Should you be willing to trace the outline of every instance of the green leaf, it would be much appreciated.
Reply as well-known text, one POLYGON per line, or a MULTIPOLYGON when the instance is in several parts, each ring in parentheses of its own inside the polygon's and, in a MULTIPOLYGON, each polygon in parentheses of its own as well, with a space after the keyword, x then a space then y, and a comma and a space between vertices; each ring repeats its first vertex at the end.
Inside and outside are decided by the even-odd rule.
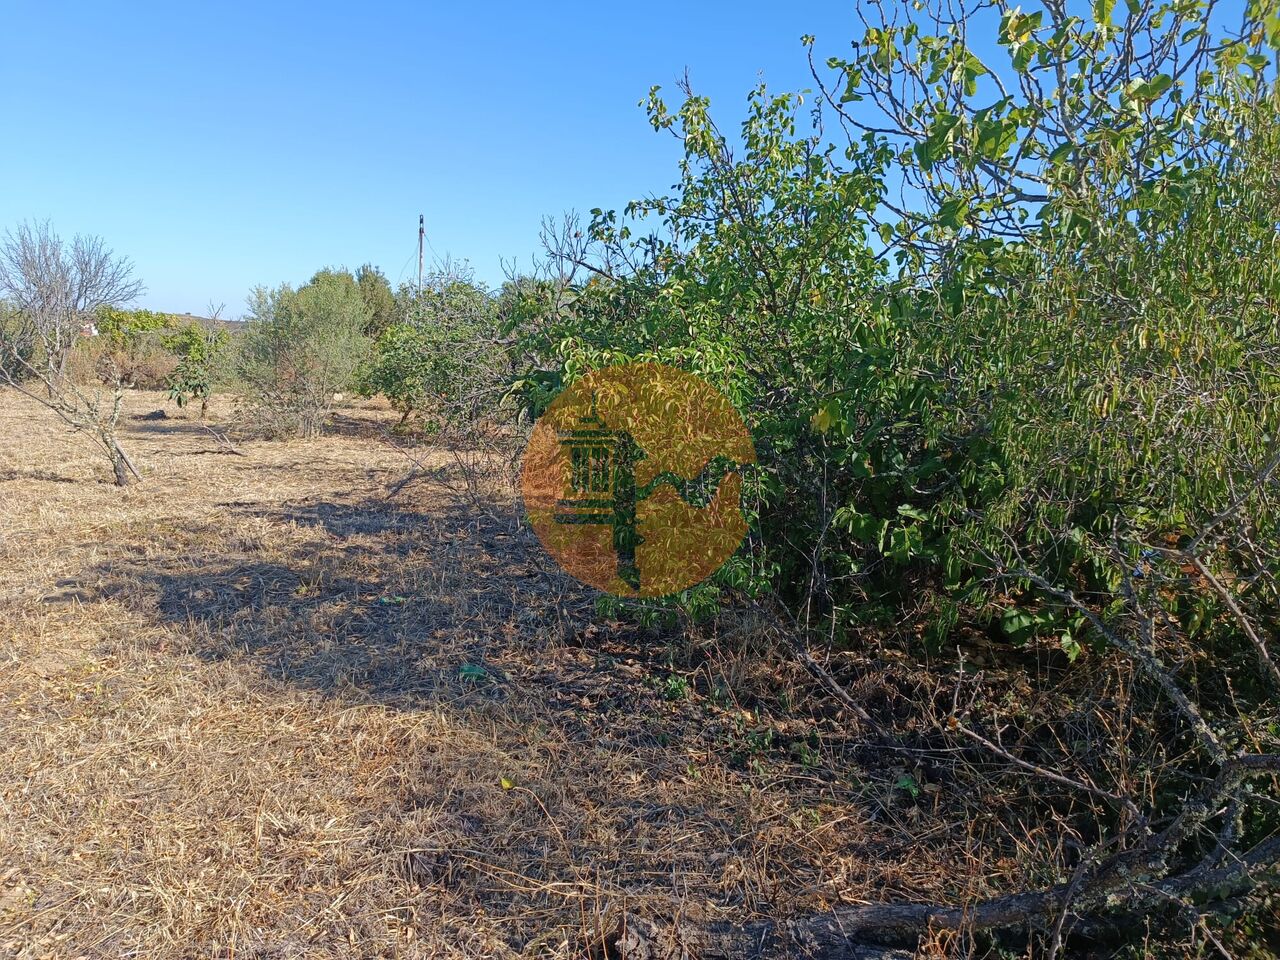
POLYGON ((938 213, 938 219, 941 224, 951 229, 958 230, 963 226, 965 217, 968 212, 969 206, 964 198, 953 197, 942 203, 938 213))
POLYGON ((965 58, 963 70, 964 82, 964 89, 966 96, 975 96, 977 89, 977 78, 988 73, 987 69, 977 57, 968 52, 965 58))
POLYGON ((909 774, 904 774, 899 777, 895 783, 896 788, 908 793, 913 798, 917 798, 921 792, 919 784, 914 777, 909 774))
POLYGON ((1147 102, 1157 99, 1172 86, 1173 78, 1167 74, 1159 74, 1147 81, 1140 81, 1131 87, 1130 96, 1136 100, 1147 102))
POLYGON ((923 535, 917 526, 895 528, 890 532, 886 552, 887 556, 896 563, 903 565, 920 552, 923 547, 923 535))
POLYGON ((1032 636, 1038 620, 1029 610, 1016 606, 1011 606, 1005 610, 1001 617, 1001 630, 1010 640, 1019 644, 1024 643, 1032 636))
POLYGON ((1026 72, 1028 66, 1033 58, 1039 50, 1041 45, 1036 40, 1028 40, 1019 46, 1013 58, 1013 67, 1020 73, 1026 72))
POLYGON ((857 541, 881 548, 888 528, 888 520, 857 512, 853 507, 844 507, 837 511, 833 520, 850 534, 857 541))
POLYGON ((923 168, 928 171, 945 153, 945 149, 953 131, 959 122, 959 117, 948 112, 940 112, 936 114, 926 139, 915 146, 915 153, 923 168))
POLYGON ((978 151, 985 159, 994 160, 1002 158, 1016 141, 1018 130, 1016 121, 1001 119, 983 119, 975 125, 978 142, 978 151))
POLYGON ((935 116, 934 121, 930 128, 929 139, 935 141, 945 141, 959 122, 960 118, 956 115, 941 110, 935 116))
POLYGON ((898 514, 915 520, 923 522, 928 520, 928 516, 924 511, 919 508, 909 504, 903 504, 898 506, 897 510, 898 514))
POLYGON ((1073 153, 1075 146, 1072 142, 1066 142, 1057 147, 1049 154, 1048 161, 1053 164, 1061 163, 1067 160, 1073 153))
POLYGON ((1001 27, 1001 36, 1007 36, 1011 42, 1018 43, 1028 40, 1034 32, 1041 27, 1044 15, 1043 11, 1038 11, 1028 14, 1023 14, 1015 10, 1002 20, 1001 27))

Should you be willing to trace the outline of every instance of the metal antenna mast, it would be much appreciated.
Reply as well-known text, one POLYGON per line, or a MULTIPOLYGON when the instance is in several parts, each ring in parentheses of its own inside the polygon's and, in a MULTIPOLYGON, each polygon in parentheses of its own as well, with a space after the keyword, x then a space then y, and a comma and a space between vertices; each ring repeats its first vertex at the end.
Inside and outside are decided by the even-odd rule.
POLYGON ((421 299, 424 261, 424 245, 425 237, 424 216, 420 214, 419 220, 418 243, 418 267, 417 290, 419 300, 421 299))

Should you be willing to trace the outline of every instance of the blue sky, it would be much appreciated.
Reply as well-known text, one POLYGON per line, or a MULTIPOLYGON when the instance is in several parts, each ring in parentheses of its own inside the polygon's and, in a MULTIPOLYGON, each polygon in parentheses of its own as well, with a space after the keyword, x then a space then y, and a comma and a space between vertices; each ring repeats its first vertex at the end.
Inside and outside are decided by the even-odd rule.
POLYGON ((637 103, 655 82, 669 89, 686 67, 725 124, 739 121, 746 93, 761 76, 775 89, 801 89, 811 84, 799 37, 813 32, 821 55, 842 51, 859 28, 851 2, 524 3, 82 4, 6 0, 0 8, 0 111, 7 132, 0 159, 0 229, 26 219, 50 219, 61 233, 95 232, 133 260, 149 291, 139 303, 157 309, 201 313, 211 300, 238 317, 252 285, 305 281, 319 266, 377 263, 394 283, 414 275, 417 215, 425 212, 432 255, 468 260, 484 282, 499 283, 504 259, 530 262, 542 216, 614 206, 669 185, 675 177, 676 143, 651 129, 637 103))

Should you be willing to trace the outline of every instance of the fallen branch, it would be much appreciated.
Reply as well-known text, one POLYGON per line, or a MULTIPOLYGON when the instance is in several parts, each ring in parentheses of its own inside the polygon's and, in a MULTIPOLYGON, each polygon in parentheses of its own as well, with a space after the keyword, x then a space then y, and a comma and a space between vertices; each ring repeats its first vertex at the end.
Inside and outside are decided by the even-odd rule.
POLYGON ((1126 809, 1134 821, 1139 821, 1143 818, 1131 799, 1066 776, 1020 758, 1004 748, 961 724, 957 724, 954 729, 1014 765, 1030 773, 1055 783, 1105 799, 1126 809))
MULTIPOLYGON (((1135 914, 1143 913, 1162 903, 1225 902, 1260 883, 1276 881, 1280 859, 1280 837, 1272 837, 1220 867, 1214 857, 1172 876, 1169 872, 1178 847, 1211 817, 1250 775, 1280 772, 1280 754, 1240 754, 1225 760, 1212 780, 1184 803, 1178 814, 1161 830, 1136 845, 1090 864, 1086 856, 1070 882, 1043 890, 1015 893, 962 905, 894 903, 856 905, 786 921, 767 920, 702 923, 683 921, 662 922, 626 915, 610 940, 618 960, 767 960, 798 956, 812 960, 881 960, 911 956, 882 945, 914 946, 922 935, 937 930, 976 932, 1015 928, 1051 930, 1056 941, 1068 919, 1096 932, 1119 927, 1135 914)), ((978 734, 962 728, 962 732, 1019 767, 1058 782, 1117 802, 1136 815, 1132 801, 1022 760, 978 734)), ((800 646, 800 659, 854 713, 865 713, 830 675, 800 646)))
POLYGON ((219 431, 207 424, 202 423, 200 427, 210 434, 221 449, 216 450, 211 452, 221 453, 239 456, 247 456, 244 452, 239 449, 225 432, 219 431))
MULTIPOLYGON (((1124 878, 1128 854, 1115 854, 1095 873, 1093 885, 1078 876, 1068 883, 1040 891, 1011 894, 960 906, 896 903, 855 905, 787 921, 759 920, 742 923, 657 922, 631 915, 624 917, 609 941, 618 960, 771 960, 784 957, 811 960, 896 960, 916 955, 890 946, 914 948, 923 934, 936 931, 979 932, 1030 926, 1048 927, 1055 916, 1059 926, 1066 915, 1084 919, 1085 908, 1072 905, 1091 898, 1097 910, 1099 873, 1106 873, 1110 891, 1128 885, 1131 896, 1116 910, 1110 926, 1094 916, 1088 926, 1097 933, 1126 924, 1136 914, 1145 914, 1154 903, 1198 898, 1210 902, 1226 902, 1244 889, 1275 880, 1280 837, 1258 845, 1232 865, 1212 870, 1195 869, 1157 881, 1124 878)), ((1260 769, 1277 760, 1269 756, 1265 765, 1249 757, 1248 769, 1260 769)))

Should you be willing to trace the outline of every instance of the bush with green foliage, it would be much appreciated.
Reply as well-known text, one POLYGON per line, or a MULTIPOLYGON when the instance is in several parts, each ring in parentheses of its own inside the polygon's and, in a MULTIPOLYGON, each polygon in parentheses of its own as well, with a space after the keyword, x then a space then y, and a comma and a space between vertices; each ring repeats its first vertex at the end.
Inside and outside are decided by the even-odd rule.
POLYGON ((463 272, 448 270, 428 277, 420 294, 415 288, 403 287, 399 299, 399 319, 384 330, 375 343, 372 356, 360 373, 359 388, 365 396, 382 394, 402 413, 402 425, 413 416, 423 416, 432 428, 476 419, 492 411, 501 395, 508 371, 502 361, 502 351, 495 346, 496 318, 494 298, 463 272))
POLYGON ((394 291, 382 271, 371 264, 365 264, 356 271, 355 280, 365 304, 370 313, 369 323, 364 333, 374 339, 398 319, 400 311, 394 291))
POLYGON ((17 311, 11 304, 0 299, 0 344, 7 345, 8 349, 0 351, 0 380, 8 380, 23 381, 29 378, 37 363, 36 353, 37 341, 23 323, 17 311))
POLYGON ((239 344, 236 369, 261 433, 273 436, 318 437, 334 401, 334 394, 351 387, 354 375, 368 352, 369 342, 364 332, 372 316, 353 277, 345 271, 322 270, 297 291, 286 284, 272 290, 260 286, 248 297, 249 321, 239 344))
POLYGON ((875 621, 907 624, 906 645, 929 657, 985 630, 1072 675, 1072 701, 1055 716, 1032 718, 982 690, 937 733, 939 756, 998 737, 953 740, 956 731, 1019 724, 1024 763, 1059 776, 1046 813, 1064 822, 1074 853, 1049 838, 1044 873, 1082 910, 1165 908, 1169 889, 1216 898, 1248 887, 1251 865, 1275 866, 1277 811, 1245 782, 1280 765, 1274 706, 1280 683, 1272 648, 1280 626, 1280 369, 1279 112, 1267 65, 1280 40, 1280 18, 1266 5, 1251 2, 1236 25, 1222 25, 1206 3, 1133 1, 1121 12, 1095 2, 1092 21, 1051 2, 1024 11, 980 3, 933 4, 917 15, 887 13, 818 79, 822 110, 804 127, 798 98, 754 91, 737 148, 691 90, 675 112, 654 91, 647 102, 652 125, 683 140, 682 176, 672 195, 630 204, 624 217, 597 209, 584 238, 569 230, 552 251, 572 294, 523 340, 535 358, 524 384, 563 384, 598 366, 637 360, 671 362, 707 377, 735 400, 755 437, 760 465, 746 497, 753 531, 741 560, 678 602, 699 609, 724 586, 772 589, 807 635, 850 646, 875 621), (989 27, 1004 63, 982 61, 966 38, 989 27), (1116 665, 1125 664, 1124 710, 1114 710, 1116 665), (1222 877, 1207 870, 1227 856, 1233 865, 1222 877))
POLYGON ((150 310, 105 307, 98 310, 95 317, 97 336, 82 338, 77 349, 92 366, 94 374, 104 383, 121 383, 141 389, 157 389, 163 387, 175 361, 164 345, 165 335, 173 329, 174 319, 171 315, 150 310))
POLYGON ((178 357, 178 365, 167 380, 170 399, 181 408, 194 399, 200 402, 200 419, 204 420, 214 387, 223 373, 228 359, 231 341, 226 329, 209 329, 197 323, 190 323, 165 338, 165 346, 178 357))

